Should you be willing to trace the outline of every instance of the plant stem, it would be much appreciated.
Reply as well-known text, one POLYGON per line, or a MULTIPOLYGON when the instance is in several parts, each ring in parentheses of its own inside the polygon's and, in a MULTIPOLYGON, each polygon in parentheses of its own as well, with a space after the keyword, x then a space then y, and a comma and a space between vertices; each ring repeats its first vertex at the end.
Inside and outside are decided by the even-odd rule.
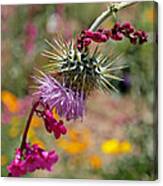
POLYGON ((101 25, 103 21, 104 21, 109 17, 113 15, 113 13, 115 13, 120 10, 127 7, 132 5, 136 3, 137 2, 122 2, 120 3, 112 3, 111 6, 110 5, 106 11, 105 11, 98 17, 96 19, 90 27, 89 30, 94 31, 101 25))
MULTIPOLYGON (((29 130, 30 125, 33 115, 36 110, 36 109, 40 103, 38 100, 37 102, 35 102, 32 108, 27 121, 24 131, 21 144, 20 146, 21 150, 23 150, 25 146, 28 132, 29 130)), ((8 177, 12 177, 12 174, 10 173, 8 173, 8 177)))
POLYGON ((25 127, 22 140, 20 148, 22 149, 20 150, 23 150, 26 143, 26 140, 28 132, 32 118, 34 113, 36 109, 39 104, 39 101, 38 101, 36 102, 35 102, 32 108, 28 118, 27 123, 25 127))

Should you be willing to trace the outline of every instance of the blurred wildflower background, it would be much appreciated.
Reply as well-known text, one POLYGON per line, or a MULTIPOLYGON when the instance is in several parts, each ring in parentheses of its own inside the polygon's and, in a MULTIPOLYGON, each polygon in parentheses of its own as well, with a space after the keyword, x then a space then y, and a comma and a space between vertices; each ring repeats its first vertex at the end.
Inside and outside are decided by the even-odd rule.
MULTIPOLYGON (((155 38, 156 14, 153 2, 140 2, 117 13, 117 21, 130 21, 136 28, 144 30, 149 34, 148 42, 141 46, 132 46, 128 40, 116 42, 110 41, 101 45, 105 54, 123 54, 122 60, 130 67, 123 70, 122 75, 125 81, 117 84, 120 94, 114 93, 110 95, 105 95, 101 92, 95 91, 88 100, 86 114, 83 120, 67 122, 68 134, 58 140, 54 140, 53 136, 48 136, 44 128, 41 120, 37 117, 33 118, 29 134, 29 139, 47 149, 51 148, 56 149, 60 157, 59 161, 52 172, 41 171, 37 171, 33 174, 28 174, 27 177, 79 178, 102 179, 127 179, 152 180, 156 178, 157 169, 156 158, 156 130, 157 124, 154 117, 155 109, 155 71, 156 67, 155 56, 156 39, 155 38)), ((107 3, 93 3, 91 4, 68 4, 46 5, 3 5, 1 8, 2 30, 2 40, 1 47, 2 61, 1 65, 2 71, 2 91, 1 95, 2 109, 2 114, 1 118, 2 122, 2 145, 1 156, 2 176, 7 176, 6 167, 12 159, 15 149, 19 144, 28 114, 31 107, 32 101, 30 86, 32 84, 31 77, 33 73, 33 67, 41 68, 48 60, 39 54, 46 46, 44 40, 45 38, 52 39, 57 33, 61 33, 66 40, 73 38, 84 29, 89 27, 90 25, 99 14, 107 8, 107 3)), ((114 18, 110 18, 102 24, 103 28, 110 28, 114 23, 114 18)))

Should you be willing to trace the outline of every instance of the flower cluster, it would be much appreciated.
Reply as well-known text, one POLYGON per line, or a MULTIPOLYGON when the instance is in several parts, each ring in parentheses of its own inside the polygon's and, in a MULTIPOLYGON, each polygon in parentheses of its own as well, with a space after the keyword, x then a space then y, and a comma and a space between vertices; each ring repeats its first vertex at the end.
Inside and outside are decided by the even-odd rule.
POLYGON ((147 41, 147 37, 148 37, 147 33, 141 30, 135 30, 135 28, 128 22, 123 23, 125 24, 121 24, 118 22, 116 22, 112 29, 98 29, 98 30, 94 32, 90 30, 86 30, 82 31, 81 35, 78 37, 77 44, 78 49, 80 50, 89 45, 92 41, 97 42, 99 43, 108 41, 110 39, 117 41, 121 40, 125 37, 129 38, 129 39, 132 44, 136 44, 138 41, 140 45, 147 41))
POLYGON ((7 168, 8 171, 10 176, 12 176, 17 177, 22 176, 29 172, 33 172, 38 169, 45 169, 49 171, 51 171, 53 164, 55 164, 58 160, 58 156, 55 151, 50 151, 48 152, 41 148, 36 144, 33 144, 32 146, 28 143, 24 146, 26 147, 22 150, 19 148, 16 149, 16 153, 15 158, 7 168))
POLYGON ((43 117, 45 125, 46 130, 50 133, 53 132, 56 139, 58 139, 61 135, 62 133, 63 135, 66 134, 67 130, 63 123, 63 122, 61 119, 59 122, 53 117, 53 113, 48 109, 46 109, 43 113, 42 117, 43 117))
POLYGON ((50 75, 48 75, 44 74, 43 72, 41 77, 34 77, 35 80, 37 85, 37 91, 33 94, 38 95, 39 95, 44 103, 49 105, 49 106, 51 110, 54 108, 56 109, 58 115, 62 117, 63 115, 67 120, 76 119, 79 117, 82 117, 84 112, 84 97, 82 93, 74 92, 73 90, 62 85, 54 78, 50 75))

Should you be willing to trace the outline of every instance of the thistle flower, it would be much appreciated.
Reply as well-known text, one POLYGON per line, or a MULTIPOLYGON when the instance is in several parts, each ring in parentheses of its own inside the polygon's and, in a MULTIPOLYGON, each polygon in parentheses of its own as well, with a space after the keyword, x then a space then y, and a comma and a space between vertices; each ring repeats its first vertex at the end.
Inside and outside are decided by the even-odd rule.
POLYGON ((29 172, 33 172, 38 169, 45 169, 49 171, 51 171, 52 165, 58 161, 58 156, 55 151, 51 150, 53 151, 48 152, 41 148, 36 144, 34 144, 31 146, 28 142, 25 147, 26 148, 22 150, 19 148, 16 149, 16 153, 15 158, 7 168, 7 169, 11 175, 17 177, 22 176, 28 173, 29 172))
POLYGON ((66 88, 65 86, 60 83, 54 78, 50 75, 47 75, 42 72, 41 71, 42 76, 40 77, 34 77, 35 80, 37 85, 35 95, 39 95, 44 103, 48 105, 51 111, 54 107, 55 108, 57 113, 60 117, 64 116, 67 120, 76 119, 80 117, 83 117, 84 111, 84 96, 82 92, 76 92, 70 89, 71 88, 66 88))
POLYGON ((74 46, 73 42, 69 43, 69 44, 65 42, 61 39, 57 38, 54 42, 54 46, 51 42, 46 41, 52 49, 51 51, 45 50, 42 55, 50 59, 49 65, 45 66, 48 73, 53 73, 58 72, 63 76, 64 80, 65 87, 71 89, 79 94, 84 93, 85 96, 89 95, 92 90, 97 89, 101 89, 107 91, 113 90, 118 91, 111 82, 111 80, 115 80, 122 81, 122 79, 114 75, 114 71, 127 67, 125 66, 113 66, 116 61, 112 61, 107 57, 104 56, 98 52, 97 47, 92 55, 91 55, 88 49, 89 48, 85 48, 81 51, 74 46))

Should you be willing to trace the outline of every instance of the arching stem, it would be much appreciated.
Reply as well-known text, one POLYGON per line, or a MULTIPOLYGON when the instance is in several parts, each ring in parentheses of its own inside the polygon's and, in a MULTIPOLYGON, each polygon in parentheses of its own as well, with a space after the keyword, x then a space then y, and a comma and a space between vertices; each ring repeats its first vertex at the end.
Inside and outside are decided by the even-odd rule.
POLYGON ((90 27, 89 30, 94 31, 109 17, 113 15, 118 11, 132 5, 136 3, 137 2, 123 2, 119 3, 113 3, 109 6, 107 10, 105 11, 98 17, 96 19, 90 27))
POLYGON ((33 115, 36 110, 36 109, 38 106, 40 102, 38 101, 36 102, 35 102, 32 108, 27 121, 24 131, 22 139, 21 146, 20 145, 21 150, 23 150, 25 146, 28 132, 29 130, 30 125, 33 115))

